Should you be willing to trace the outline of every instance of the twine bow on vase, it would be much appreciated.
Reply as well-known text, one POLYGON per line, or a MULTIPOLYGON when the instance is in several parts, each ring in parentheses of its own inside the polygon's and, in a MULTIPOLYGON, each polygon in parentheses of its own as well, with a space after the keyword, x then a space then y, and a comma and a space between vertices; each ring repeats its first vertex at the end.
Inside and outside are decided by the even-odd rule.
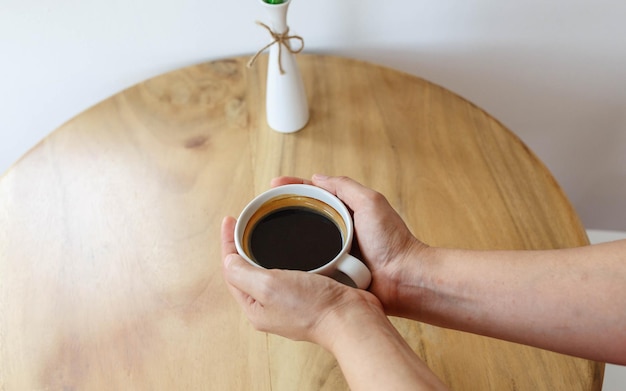
POLYGON ((280 74, 284 76, 285 71, 282 65, 282 49, 283 45, 291 54, 299 54, 304 48, 304 39, 297 35, 289 35, 289 28, 287 28, 285 32, 281 33, 274 32, 268 25, 257 21, 256 23, 267 30, 273 39, 273 41, 268 44, 257 52, 250 60, 247 65, 251 68, 253 66, 260 54, 261 54, 267 49, 276 44, 278 44, 278 63, 280 74), (296 40, 300 42, 300 47, 295 50, 291 47, 290 40, 296 40))
POLYGON ((265 10, 268 21, 268 25, 257 21, 256 23, 268 31, 273 40, 255 54, 248 63, 248 68, 253 65, 261 53, 269 49, 265 95, 266 119, 270 128, 281 133, 291 133, 296 132, 305 127, 309 120, 309 112, 307 96, 301 74, 295 56, 304 49, 304 39, 297 35, 290 35, 287 20, 287 13, 291 0, 284 0, 280 3, 269 3, 265 0, 257 0, 265 10))

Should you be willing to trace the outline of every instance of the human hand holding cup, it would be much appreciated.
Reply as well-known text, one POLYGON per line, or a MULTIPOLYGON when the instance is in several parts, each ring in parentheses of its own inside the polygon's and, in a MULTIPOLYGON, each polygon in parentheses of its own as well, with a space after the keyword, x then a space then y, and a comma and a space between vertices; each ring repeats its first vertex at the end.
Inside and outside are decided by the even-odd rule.
POLYGON ((365 264, 350 254, 354 230, 352 218, 346 206, 334 195, 318 187, 305 184, 291 184, 273 188, 261 194, 251 201, 242 211, 236 223, 234 237, 237 251, 249 264, 266 269, 278 269, 299 270, 334 277, 339 271, 351 279, 356 287, 366 289, 371 281, 371 274, 365 264))

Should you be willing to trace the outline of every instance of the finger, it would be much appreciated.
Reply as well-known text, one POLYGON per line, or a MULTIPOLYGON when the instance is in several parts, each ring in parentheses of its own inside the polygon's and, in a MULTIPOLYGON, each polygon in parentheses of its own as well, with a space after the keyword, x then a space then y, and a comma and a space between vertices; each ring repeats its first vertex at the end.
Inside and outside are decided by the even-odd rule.
POLYGON ((248 301, 249 295, 246 294, 228 283, 228 275, 227 265, 230 261, 230 257, 238 256, 234 240, 234 229, 236 221, 233 217, 228 216, 223 219, 221 227, 221 239, 222 241, 221 248, 223 268, 223 272, 224 276, 227 281, 227 285, 229 290, 236 300, 242 305, 246 304, 248 301))
POLYGON ((271 187, 276 187, 288 184, 312 184, 311 180, 307 180, 302 178, 290 176, 283 176, 281 177, 273 178, 271 181, 271 187))
POLYGON ((346 204, 351 209, 356 211, 365 205, 364 204, 380 193, 378 193, 371 189, 348 177, 334 177, 317 174, 313 176, 313 184, 322 188, 334 194, 346 204))
POLYGON ((234 239, 234 231, 236 223, 236 219, 232 217, 228 216, 223 219, 221 227, 221 240, 222 260, 225 261, 226 257, 230 254, 236 254, 237 251, 234 239))
POLYGON ((236 287, 229 282, 227 269, 224 266, 224 275, 226 280, 226 284, 228 289, 235 300, 245 311, 247 315, 250 312, 248 311, 257 301, 253 297, 241 290, 236 287))
POLYGON ((224 261, 224 274, 228 283, 243 293, 250 296, 255 300, 263 303, 266 299, 265 295, 268 293, 267 285, 270 277, 269 271, 251 265, 238 254, 229 254, 224 261))
POLYGON ((222 223, 222 247, 223 269, 224 276, 228 284, 237 289, 240 293, 231 291, 240 302, 243 293, 243 298, 250 301, 246 296, 258 301, 266 300, 265 294, 269 291, 265 288, 269 280, 269 271, 249 264, 245 259, 238 254, 234 241, 234 231, 236 220, 231 217, 225 217, 222 223))
MULTIPOLYGON (((223 219, 221 232, 222 242, 222 258, 224 275, 228 283, 240 292, 247 295, 248 286, 245 282, 251 278, 242 278, 248 276, 249 272, 248 268, 256 269, 250 265, 238 254, 234 240, 234 231, 236 220, 232 217, 228 216, 223 219)), ((233 292, 236 297, 236 292, 233 292)))

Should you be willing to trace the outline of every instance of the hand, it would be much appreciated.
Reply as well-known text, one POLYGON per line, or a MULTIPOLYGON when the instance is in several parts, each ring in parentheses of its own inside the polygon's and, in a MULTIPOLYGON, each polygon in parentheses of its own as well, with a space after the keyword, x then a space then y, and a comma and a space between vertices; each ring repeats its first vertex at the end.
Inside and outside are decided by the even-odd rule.
MULTIPOLYGON (((250 265, 237 253, 234 241, 235 218, 226 217, 222 225, 222 247, 223 271, 229 289, 255 328, 259 330, 276 334, 295 340, 304 340, 321 345, 335 356, 351 388, 365 390, 396 389, 445 389, 445 387, 420 359, 393 326, 385 315, 381 302, 372 293, 359 289, 351 288, 328 277, 300 271, 284 270, 267 270, 250 265)), ((385 206, 384 198, 375 197, 378 201, 372 203, 381 207, 383 212, 393 211, 389 205, 385 206)), ((393 252, 378 250, 375 245, 365 248, 370 254, 384 253, 389 255, 393 252)), ((367 224, 367 213, 363 213, 362 224, 367 224)), ((370 214, 376 215, 378 209, 374 207, 370 214)), ((369 220, 381 224, 371 215, 369 220)), ((375 270, 389 269, 384 265, 375 270)), ((365 236, 365 241, 372 237, 365 236)), ((387 236, 395 236, 393 232, 387 236)))
POLYGON ((369 292, 348 287, 328 277, 306 272, 286 270, 268 270, 252 266, 237 254, 234 242, 234 233, 235 219, 227 216, 222 223, 222 248, 223 270, 229 290, 243 309, 249 320, 257 330, 277 334, 295 340, 303 340, 316 343, 332 351, 334 329, 338 317, 344 319, 348 314, 353 315, 361 313, 374 314, 384 318, 384 314, 381 303, 369 292))
POLYGON ((397 295, 398 282, 404 271, 404 263, 416 260, 422 252, 427 250, 428 246, 418 240, 413 236, 404 222, 383 195, 358 183, 348 177, 330 177, 315 175, 310 181, 292 177, 275 178, 272 182, 273 187, 291 183, 306 183, 321 187, 337 196, 352 210, 355 228, 356 247, 353 252, 361 252, 356 256, 364 261, 372 273, 372 281, 369 290, 376 295, 383 305, 388 314, 398 314, 397 295))

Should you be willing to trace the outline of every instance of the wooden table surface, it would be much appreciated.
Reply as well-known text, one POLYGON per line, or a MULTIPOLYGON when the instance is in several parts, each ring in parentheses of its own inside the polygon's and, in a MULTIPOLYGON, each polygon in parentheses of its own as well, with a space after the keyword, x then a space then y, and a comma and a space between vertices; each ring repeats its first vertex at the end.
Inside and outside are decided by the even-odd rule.
MULTIPOLYGON (((265 60, 248 70, 243 57, 195 65, 145 81, 104 101, 60 127, 11 168, 0 181, 0 390, 340 390, 348 388, 333 357, 317 346, 254 331, 224 286, 221 271, 219 228, 223 215, 236 215, 252 197, 268 188, 270 179, 281 174, 308 177, 315 172, 347 175, 385 194, 416 235, 431 245, 480 249, 544 249, 587 245, 587 238, 578 217, 552 175, 521 141, 484 111, 447 90, 416 77, 366 63, 329 56, 305 55, 298 56, 312 112, 309 125, 296 134, 278 134, 267 127, 264 114, 265 60)), ((600 390, 604 365, 533 348, 395 318, 391 321, 436 374, 455 390, 600 390)))

